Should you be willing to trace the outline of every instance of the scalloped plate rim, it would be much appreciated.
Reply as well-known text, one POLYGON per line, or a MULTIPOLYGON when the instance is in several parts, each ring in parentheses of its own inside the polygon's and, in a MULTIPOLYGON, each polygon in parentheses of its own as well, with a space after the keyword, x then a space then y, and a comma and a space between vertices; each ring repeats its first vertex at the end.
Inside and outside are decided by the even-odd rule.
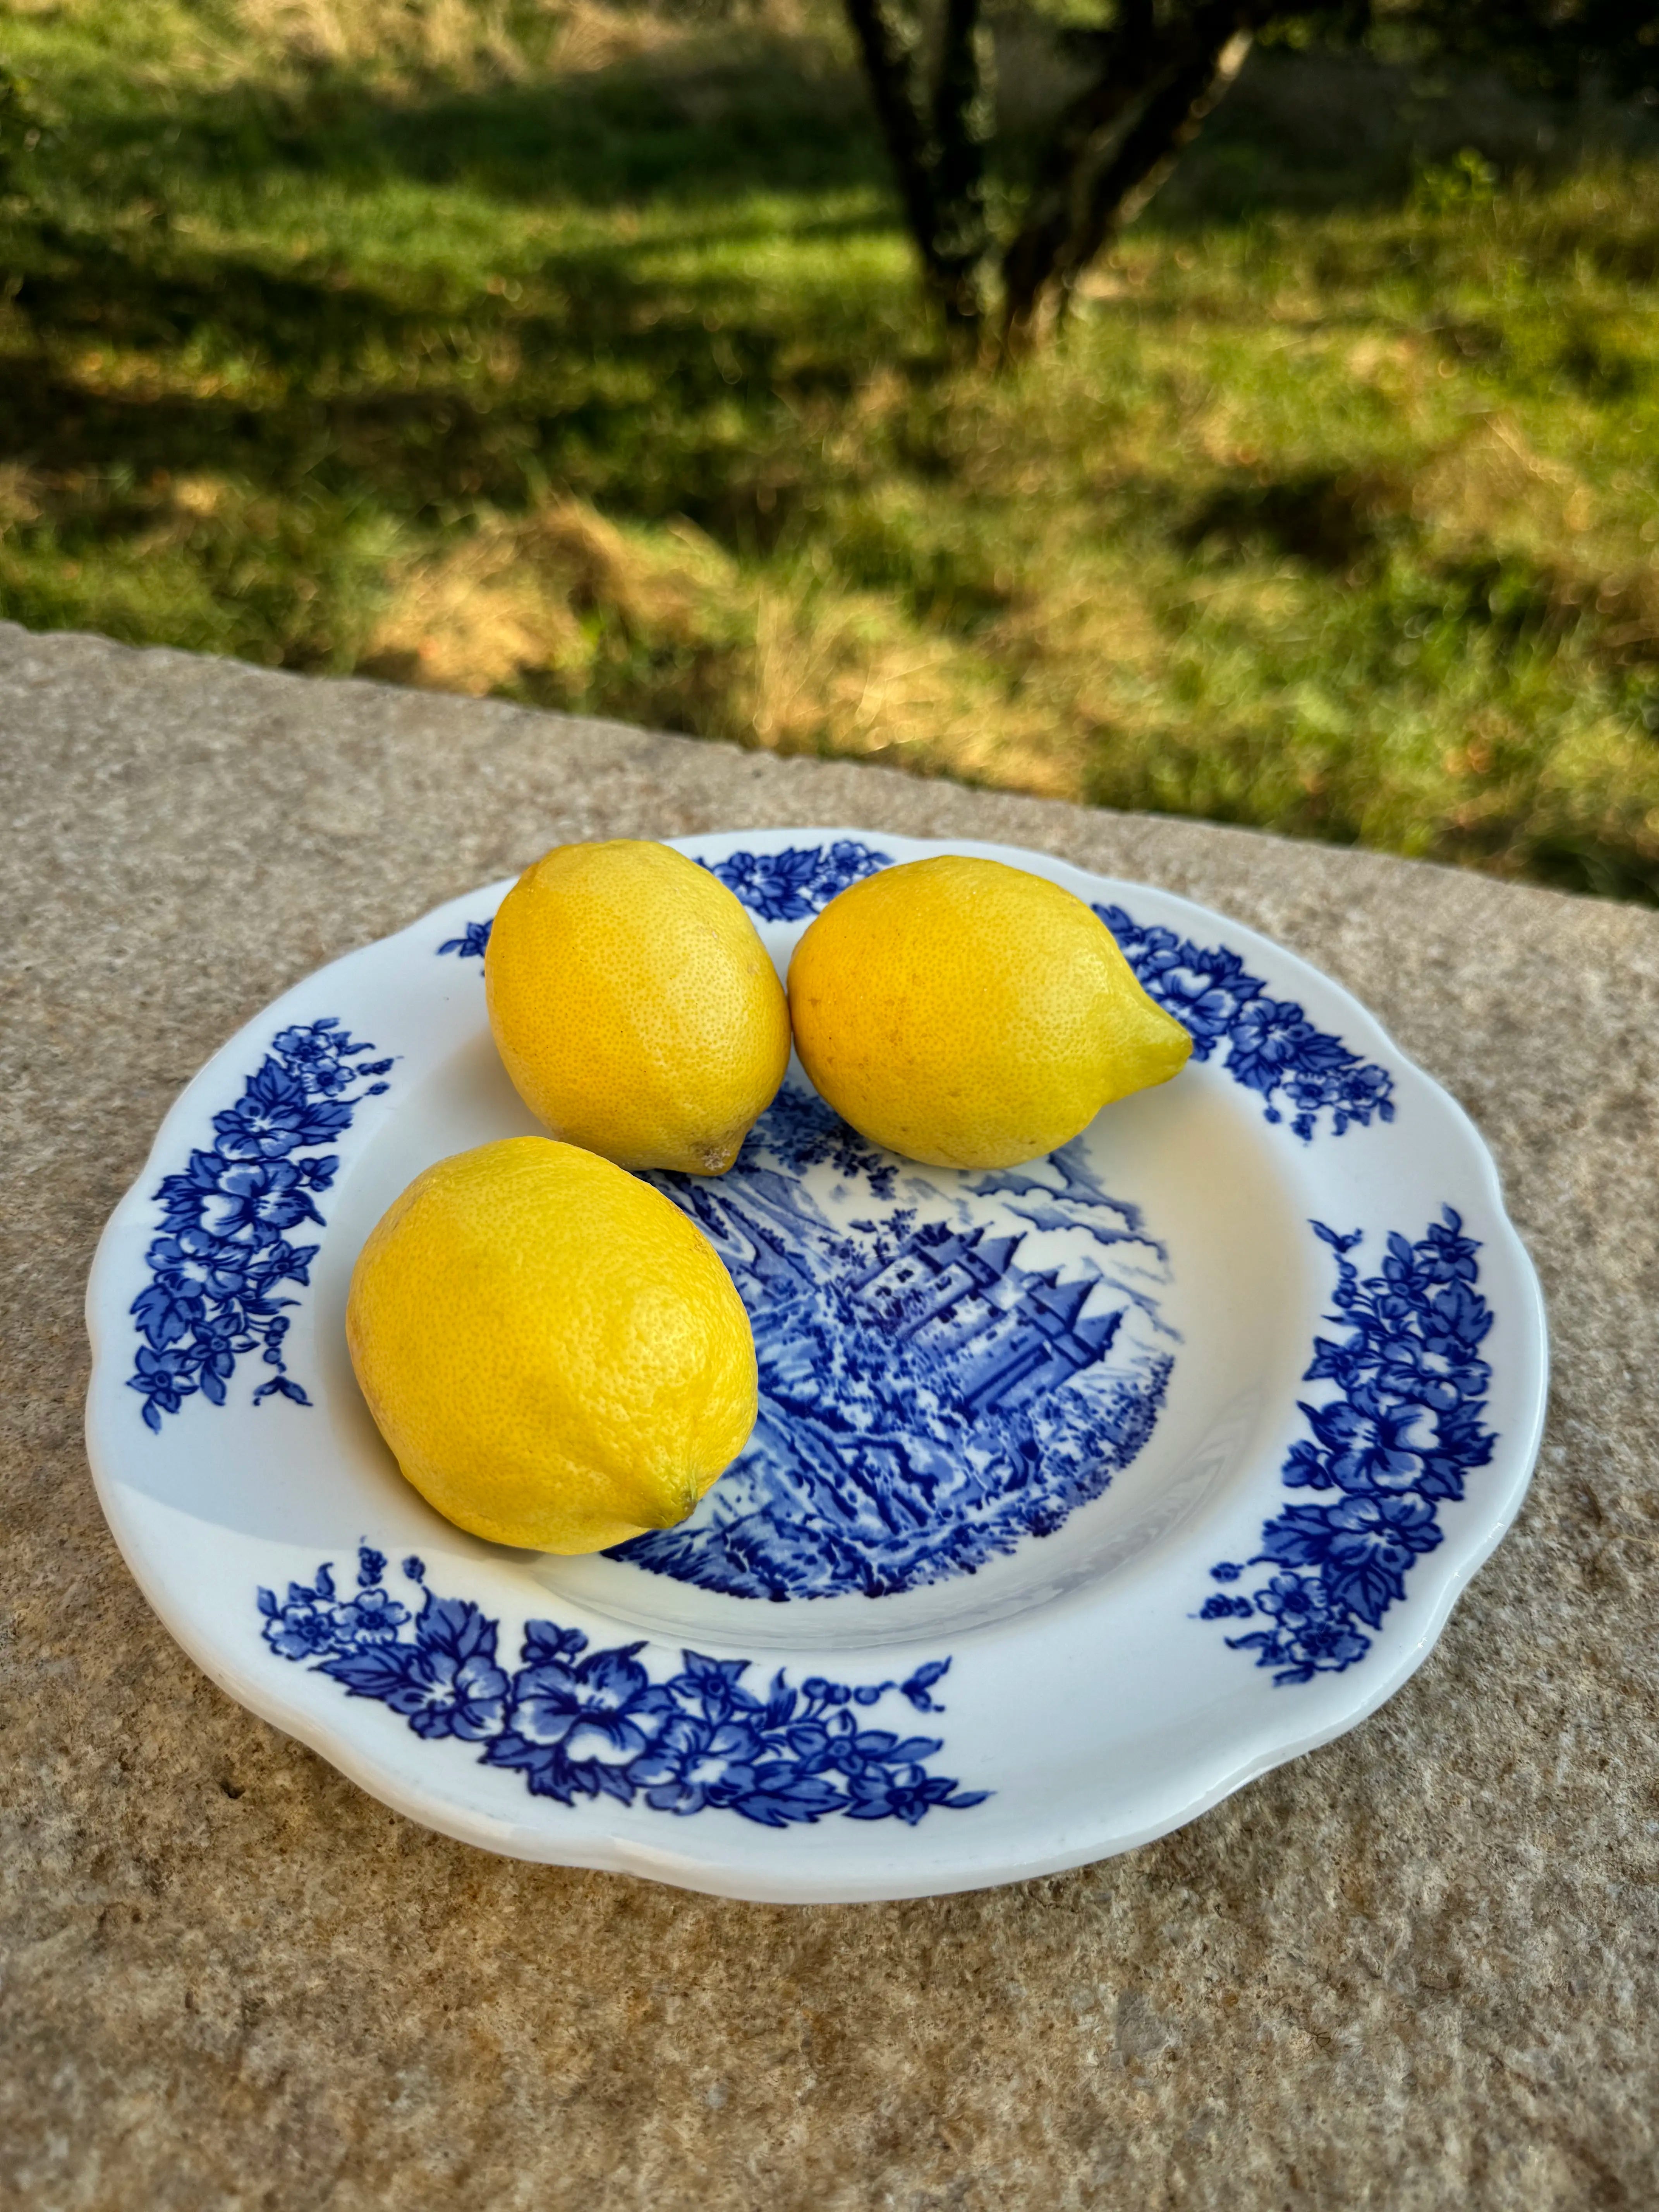
MULTIPOLYGON (((1481 1492, 1480 1514, 1440 1562, 1433 1589, 1409 1589, 1403 1605, 1413 1631, 1411 1640, 1370 1660, 1340 1714, 1310 1727, 1285 1729, 1197 1778, 1190 1793, 1141 1823, 1108 1816, 1085 1838, 989 1861, 973 1851, 971 1830, 952 1826, 946 1851, 928 1847, 910 1875, 882 1850, 883 1833, 870 1836, 885 1865, 832 1876, 816 1865, 805 1881, 781 1858, 774 1873, 719 1847, 719 1835, 682 1825, 665 1832, 691 1849, 670 1850, 600 1827, 601 1808, 584 1805, 550 1828, 509 1821, 464 1802, 461 1792, 410 1786, 349 1729, 350 1705, 341 1700, 342 1725, 325 1720, 287 1689, 310 1676, 257 1676, 180 1613, 122 1495, 125 1486, 92 1435, 92 1389, 87 1404, 88 1449, 95 1489, 118 1548, 143 1595, 179 1646, 228 1696, 315 1752, 368 1793, 416 1822, 461 1842, 530 1862, 632 1874, 703 1893, 770 1902, 855 1903, 953 1893, 1056 1874, 1133 1850, 1185 1826, 1261 1776, 1352 1731, 1385 1704, 1424 1664, 1469 1583, 1494 1553, 1522 1506, 1541 1443, 1549 1378, 1547 1314, 1535 1267, 1508 1213, 1498 1163, 1462 1103, 1401 1048, 1383 1024, 1346 985, 1262 932, 1163 885, 1101 874, 1060 854, 972 839, 921 839, 876 829, 804 824, 702 831, 663 840, 682 848, 738 844, 784 850, 791 842, 852 840, 1060 867, 1111 895, 1149 896, 1206 932, 1222 930, 1233 949, 1252 948, 1341 1001, 1346 1039, 1359 1042, 1433 1105, 1480 1176, 1493 1218, 1484 1245, 1504 1256, 1506 1276, 1524 1301, 1527 1360, 1524 1417, 1501 1435, 1492 1471, 1504 1478, 1481 1492)), ((278 1018, 345 964, 456 919, 455 909, 495 901, 516 878, 509 874, 442 901, 386 936, 349 949, 289 985, 235 1030, 184 1085, 162 1117, 140 1170, 109 1215, 94 1253, 84 1302, 94 1379, 130 1320, 123 1298, 111 1296, 119 1243, 189 1127, 200 1127, 202 1091, 221 1071, 246 1074, 249 1049, 263 1050, 278 1018)), ((957 1634, 958 1645, 998 1633, 995 1626, 957 1634)))

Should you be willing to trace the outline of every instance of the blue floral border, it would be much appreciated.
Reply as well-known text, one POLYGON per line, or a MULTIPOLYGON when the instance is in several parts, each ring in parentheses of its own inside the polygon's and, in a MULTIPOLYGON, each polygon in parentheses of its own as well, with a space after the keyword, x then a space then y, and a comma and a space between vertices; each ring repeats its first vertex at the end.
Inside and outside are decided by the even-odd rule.
MULTIPOLYGON (((1226 1639, 1231 1648, 1255 1650, 1258 1666, 1274 1668, 1275 1685, 1307 1683, 1317 1674, 1341 1672, 1364 1659, 1389 1607, 1406 1596, 1405 1578, 1415 1559, 1440 1544, 1439 1504, 1463 1498, 1466 1476, 1490 1462, 1496 1434, 1481 1425, 1491 1370, 1478 1355, 1493 1317, 1477 1290, 1479 1243, 1463 1235, 1462 1217, 1449 1205, 1418 1242, 1390 1233, 1381 1272, 1363 1280, 1348 1255, 1363 1241, 1363 1231, 1342 1237, 1317 1221, 1310 1225, 1337 1256, 1338 1284, 1329 1319, 1344 1333, 1338 1340, 1317 1338, 1304 1379, 1334 1381, 1339 1394, 1325 1405, 1300 1404, 1311 1435, 1293 1445, 1281 1472, 1286 1488, 1340 1492, 1331 1504, 1292 1504, 1263 1526, 1261 1550, 1247 1565, 1273 1566, 1272 1578, 1249 1595, 1211 1595, 1196 1618, 1205 1620, 1264 1619, 1267 1626, 1226 1639)), ((1224 1560, 1210 1571, 1224 1586, 1240 1580, 1247 1565, 1224 1560)))
POLYGON ((314 1196, 332 1185, 339 1156, 319 1152, 350 1127, 357 1103, 386 1091, 392 1059, 369 1060, 376 1047, 351 1038, 335 1017, 281 1030, 235 1105, 213 1115, 214 1146, 192 1152, 185 1172, 166 1176, 153 1194, 162 1205, 161 1232, 146 1253, 150 1279, 131 1307, 142 1340, 127 1386, 143 1395, 144 1423, 159 1434, 162 1414, 178 1413, 185 1399, 197 1394, 222 1407, 239 1358, 258 1350, 272 1375, 252 1394, 255 1405, 275 1395, 309 1406, 307 1393, 287 1372, 283 1346, 295 1299, 276 1294, 284 1283, 305 1286, 317 1245, 295 1243, 289 1233, 305 1221, 324 1225, 314 1196))
POLYGON ((854 883, 892 865, 891 856, 854 841, 839 841, 828 847, 791 848, 777 853, 738 852, 715 862, 699 861, 762 920, 772 921, 802 920, 817 915, 829 902, 854 883))
POLYGON ((1163 927, 1142 927, 1121 907, 1097 904, 1092 909, 1115 937, 1143 987, 1186 1028, 1194 1039, 1194 1058, 1202 1062, 1224 1044, 1224 1068, 1232 1079, 1263 1097, 1268 1122, 1282 1121, 1281 1098, 1292 1112, 1291 1131, 1304 1141, 1313 1138, 1321 1112, 1329 1110, 1333 1134, 1341 1136, 1351 1125, 1368 1127, 1374 1115, 1384 1123, 1394 1119, 1393 1077, 1382 1067, 1364 1062, 1337 1036, 1316 1029, 1297 1003, 1269 998, 1263 980, 1248 972, 1240 957, 1223 946, 1200 947, 1163 927))
POLYGON ((309 1586, 290 1582, 286 1598, 259 1589, 264 1640, 276 1655, 338 1680, 349 1695, 384 1703, 425 1740, 452 1737, 481 1745, 480 1763, 520 1772, 530 1793, 568 1804, 603 1796, 684 1816, 717 1808, 775 1829, 840 1814, 856 1820, 897 1820, 913 1826, 934 1808, 971 1809, 988 1796, 927 1769, 943 1741, 867 1725, 860 1715, 895 1691, 919 1712, 942 1711, 932 1692, 951 1666, 949 1658, 921 1664, 904 1682, 850 1686, 813 1676, 793 1687, 780 1668, 763 1697, 743 1685, 751 1662, 682 1651, 679 1671, 655 1681, 640 1658, 644 1642, 590 1652, 584 1633, 540 1620, 526 1623, 519 1667, 509 1674, 497 1660, 498 1624, 471 1601, 434 1595, 417 1556, 403 1560, 402 1575, 422 1593, 417 1612, 387 1592, 385 1555, 366 1545, 359 1548, 356 1594, 342 1597, 326 1562, 309 1586))

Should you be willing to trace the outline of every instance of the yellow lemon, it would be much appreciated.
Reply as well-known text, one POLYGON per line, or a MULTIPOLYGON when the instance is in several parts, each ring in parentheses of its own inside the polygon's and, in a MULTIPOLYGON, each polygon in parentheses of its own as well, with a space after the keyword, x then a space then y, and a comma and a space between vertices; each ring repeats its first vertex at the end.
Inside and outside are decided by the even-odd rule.
POLYGON ((1192 1050, 1188 1033, 1147 996, 1107 929, 1084 902, 1045 878, 987 859, 943 856, 884 869, 837 895, 801 937, 789 969, 788 994, 797 1048, 807 1073, 825 1100, 867 1139, 921 1162, 966 1169, 1010 1166, 1052 1151, 1085 1128, 1103 1104, 1175 1076, 1192 1050))
POLYGON ((741 902, 709 872, 661 843, 622 840, 557 847, 525 872, 497 912, 484 967, 489 1021, 501 1058, 524 1101, 555 1135, 627 1166, 718 1175, 729 1169, 750 1127, 775 1096, 788 1062, 790 1036, 787 1000, 765 949, 741 902))
POLYGON ((757 1368, 750 1322, 730 1278, 708 1241, 666 1197, 609 1162, 570 1146, 533 1135, 497 1142, 436 1163, 407 1188, 372 1231, 353 1270, 346 1327, 353 1365, 374 1418, 408 1480, 438 1511, 470 1533, 505 1544, 566 1553, 592 1552, 683 1519, 743 1447, 757 1417, 757 1368))

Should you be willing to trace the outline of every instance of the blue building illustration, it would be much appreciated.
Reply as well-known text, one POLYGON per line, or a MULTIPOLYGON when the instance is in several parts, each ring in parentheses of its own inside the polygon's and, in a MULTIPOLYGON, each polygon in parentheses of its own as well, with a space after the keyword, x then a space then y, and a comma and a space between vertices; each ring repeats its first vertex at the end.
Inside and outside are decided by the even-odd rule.
POLYGON ((761 1392, 759 1419, 747 1449, 686 1524, 635 1540, 613 1554, 650 1571, 757 1599, 890 1593, 972 1571, 1030 1536, 1051 1533, 1142 1449, 1163 1403, 1176 1340, 1157 1309, 1168 1261, 1129 1207, 1102 1190, 1076 1146, 1026 1170, 965 1176, 917 1169, 865 1145, 814 1096, 785 1091, 753 1133, 735 1169, 718 1182, 663 1175, 652 1178, 708 1232, 733 1276, 754 1325, 761 1392))
POLYGON ((973 1412, 992 1403, 1009 1411, 1096 1364, 1110 1346, 1121 1318, 1121 1310, 1085 1321, 1082 1311, 1096 1285, 1088 1279, 1063 1285, 1054 1273, 1025 1278, 1012 1266, 1018 1237, 989 1237, 983 1228, 963 1233, 930 1224, 888 1262, 852 1286, 854 1299, 868 1306, 896 1338, 924 1344, 956 1372, 962 1403, 973 1412))

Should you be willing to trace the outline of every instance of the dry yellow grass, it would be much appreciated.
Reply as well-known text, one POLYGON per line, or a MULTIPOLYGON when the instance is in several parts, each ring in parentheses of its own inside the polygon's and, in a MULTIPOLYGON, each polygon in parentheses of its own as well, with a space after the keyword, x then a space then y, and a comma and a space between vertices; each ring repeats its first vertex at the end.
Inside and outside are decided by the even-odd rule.
POLYGON ((470 534, 430 556, 398 563, 390 574, 388 604, 369 639, 364 665, 401 681, 476 696, 526 685, 578 696, 590 679, 605 632, 661 643, 690 641, 698 634, 698 601, 728 568, 714 548, 702 541, 695 563, 687 561, 688 544, 653 536, 628 537, 582 501, 562 499, 544 501, 520 520, 490 514, 470 534))
POLYGON ((899 764, 1057 795, 1076 795, 1081 775, 1079 717, 1089 722, 1088 678, 1109 637, 1118 662, 1152 662, 1157 636, 1144 609, 1127 601, 1103 623, 1082 591, 1039 601, 1010 617, 987 646, 1045 665, 1049 678, 1024 707, 1003 696, 992 666, 951 639, 899 624, 883 595, 811 586, 789 592, 759 580, 683 519, 665 530, 620 529, 580 500, 547 500, 522 519, 490 514, 465 537, 432 555, 393 563, 386 605, 359 665, 380 678, 475 696, 499 693, 574 706, 632 679, 648 701, 653 681, 682 687, 672 720, 700 704, 702 732, 785 752, 884 757, 899 764))
MULTIPOLYGON (((332 65, 383 77, 412 76, 462 86, 488 81, 515 82, 532 76, 581 74, 687 47, 686 21, 670 4, 603 4, 603 0, 233 0, 240 27, 266 63, 276 56, 305 66, 332 65)), ((809 14, 820 21, 824 11, 807 0, 757 0, 743 15, 784 38, 800 34, 809 14)))

